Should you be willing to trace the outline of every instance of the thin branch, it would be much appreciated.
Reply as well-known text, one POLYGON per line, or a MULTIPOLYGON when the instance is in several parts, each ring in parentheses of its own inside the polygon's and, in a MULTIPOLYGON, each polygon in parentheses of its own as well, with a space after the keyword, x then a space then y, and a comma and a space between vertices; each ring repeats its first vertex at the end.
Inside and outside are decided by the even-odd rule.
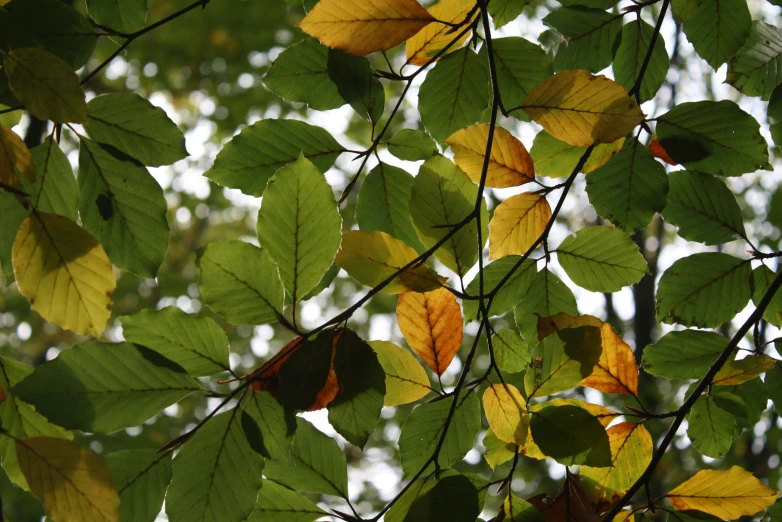
MULTIPOLYGON (((663 4, 654 29, 650 42, 649 48, 646 54, 635 83, 628 93, 631 96, 635 96, 636 100, 639 105, 641 104, 640 93, 641 85, 652 56, 652 52, 660 33, 662 25, 664 19, 670 3, 670 0, 663 0, 663 4)), ((633 7, 640 8, 655 3, 657 0, 646 2, 633 7)))

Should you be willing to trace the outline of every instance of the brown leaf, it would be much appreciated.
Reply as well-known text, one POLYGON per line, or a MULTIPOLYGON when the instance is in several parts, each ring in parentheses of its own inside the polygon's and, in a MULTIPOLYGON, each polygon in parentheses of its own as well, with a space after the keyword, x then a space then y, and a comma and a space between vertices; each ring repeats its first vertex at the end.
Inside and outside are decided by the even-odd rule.
POLYGON ((649 143, 647 147, 652 153, 655 157, 662 160, 667 163, 671 165, 678 165, 678 163, 670 157, 670 156, 660 143, 658 139, 655 138, 649 143))
POLYGON ((594 522, 599 520, 597 510, 588 500, 584 490, 577 476, 568 473, 565 482, 556 497, 552 498, 545 494, 541 494, 527 500, 539 510, 540 510, 546 522, 594 522))

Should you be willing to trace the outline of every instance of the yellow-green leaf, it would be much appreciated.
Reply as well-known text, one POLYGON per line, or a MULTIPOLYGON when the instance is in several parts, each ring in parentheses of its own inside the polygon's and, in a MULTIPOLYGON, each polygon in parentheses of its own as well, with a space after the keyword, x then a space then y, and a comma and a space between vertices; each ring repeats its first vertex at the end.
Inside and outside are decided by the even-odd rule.
POLYGON ((64 123, 68 122, 83 123, 87 121, 87 109, 85 95, 80 85, 78 76, 64 60, 42 49, 29 47, 17 49, 4 55, 4 65, 8 78, 8 83, 14 95, 25 104, 25 108, 38 118, 44 120, 51 120, 57 123, 64 123))
POLYGON ((384 399, 384 406, 395 406, 414 402, 425 396, 432 391, 426 371, 410 352, 390 342, 384 341, 370 341, 369 343, 375 352, 379 361, 385 372, 386 393, 384 399))
POLYGON ((752 355, 740 360, 728 361, 715 376, 713 380, 713 384, 718 385, 729 386, 738 385, 748 381, 773 368, 777 361, 764 354, 756 356, 752 355))
POLYGON ((528 115, 547 130, 553 137, 575 146, 585 146, 602 143, 611 143, 626 135, 643 120, 644 114, 621 85, 601 75, 596 76, 585 70, 567 70, 556 74, 537 85, 522 102, 521 107, 528 115))
POLYGON ((13 245, 12 261, 20 292, 30 300, 32 306, 44 319, 79 334, 101 335, 110 316, 111 295, 117 284, 106 252, 93 236, 65 217, 43 213, 33 213, 22 223, 13 245))
POLYGON ((418 33, 422 29, 436 19, 415 0, 376 0, 369 2, 362 0, 321 0, 315 6, 297 26, 305 32, 317 38, 327 46, 357 55, 364 55, 392 48, 418 33))
POLYGON ((396 310, 399 327, 411 348, 421 357, 430 369, 439 375, 444 373, 460 347, 463 337, 463 320, 460 307, 453 294, 448 290, 442 288, 424 293, 406 292, 400 295, 396 310))
POLYGON ((19 464, 30 486, 31 492, 42 501, 47 515, 51 519, 63 522, 118 522, 120 501, 111 470, 95 453, 69 440, 45 437, 37 437, 29 439, 16 441, 16 450, 19 464))
POLYGON ((544 231, 552 216, 551 207, 543 194, 524 193, 510 197, 501 203, 496 209, 493 217, 489 224, 490 230, 490 259, 496 259, 510 255, 524 255, 535 243, 544 231))
POLYGON ((702 470, 667 494, 666 496, 674 507, 679 510, 698 510, 718 517, 724 520, 732 520, 744 516, 753 516, 776 502, 779 492, 766 486, 757 478, 747 471, 737 466, 733 466, 730 470, 725 471, 717 470, 702 470))
MULTIPOLYGON (((374 287, 382 283, 400 269, 417 258, 418 254, 414 249, 398 239, 386 233, 378 231, 367 232, 361 231, 349 231, 343 235, 341 246, 334 261, 352 277, 364 285, 374 287)), ((414 268, 410 268, 386 285, 382 290, 387 293, 397 294, 407 290, 422 292, 436 289, 441 286, 437 274, 427 266, 423 264, 414 268)))
POLYGON ((520 446, 524 446, 529 430, 529 417, 527 413, 526 402, 517 388, 509 384, 494 384, 487 388, 483 396, 483 403, 486 417, 490 426, 498 438, 503 441, 513 443, 520 446))
MULTIPOLYGON (((462 23, 470 13, 473 20, 478 13, 473 0, 442 0, 429 9, 429 13, 439 21, 426 26, 406 42, 406 51, 407 63, 414 65, 425 65, 454 39, 458 35, 459 31, 454 32, 451 26, 440 22, 462 23)), ((445 54, 459 49, 470 33, 466 32, 448 48, 445 54)))
POLYGON ((31 182, 35 182, 35 165, 30 152, 21 137, 9 128, 0 125, 0 182, 22 190, 22 186, 15 169, 22 173, 31 182))
MULTIPOLYGON (((486 186, 496 188, 504 188, 523 185, 534 180, 534 170, 532 158, 522 142, 505 129, 496 126, 493 138, 486 181, 486 186)), ((483 123, 479 123, 458 131, 444 141, 453 149, 455 163, 470 176, 475 183, 480 182, 488 139, 490 125, 483 123)))

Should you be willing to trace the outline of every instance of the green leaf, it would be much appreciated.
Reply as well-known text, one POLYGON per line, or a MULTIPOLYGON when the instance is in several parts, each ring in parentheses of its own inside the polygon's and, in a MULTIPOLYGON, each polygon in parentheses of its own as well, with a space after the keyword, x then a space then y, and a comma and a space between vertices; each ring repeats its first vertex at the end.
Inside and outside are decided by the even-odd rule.
POLYGON ((307 410, 315 404, 317 396, 326 384, 330 372, 333 355, 334 330, 325 330, 312 339, 302 339, 298 347, 285 361, 282 365, 278 374, 279 384, 276 397, 287 410, 307 410))
POLYGON ((374 72, 367 57, 351 55, 336 49, 330 49, 328 56, 328 73, 330 78, 334 82, 341 97, 350 104, 353 109, 363 118, 372 122, 377 123, 383 112, 385 100, 384 88, 378 79, 374 77, 374 72))
POLYGON ((657 342, 644 348, 642 365, 645 371, 650 374, 671 379, 696 379, 701 378, 728 344, 728 340, 715 332, 691 330, 669 332, 657 342))
POLYGON ((769 129, 774 143, 778 146, 782 146, 782 87, 777 87, 773 92, 769 101, 768 108, 769 129))
POLYGON ((525 296, 519 301, 514 310, 515 321, 521 332, 523 337, 531 348, 538 344, 537 325, 539 317, 550 317, 563 312, 573 316, 578 315, 575 297, 569 287, 560 280, 558 276, 545 267, 544 269, 536 273, 534 281, 525 296))
MULTIPOLYGON (((514 308, 527 293, 535 281, 537 265, 534 261, 526 260, 513 274, 495 296, 490 311, 491 316, 501 315, 514 308)), ((519 260, 520 256, 506 256, 484 266, 484 292, 488 293, 502 280, 519 260)), ((464 317, 467 322, 478 319, 479 301, 474 299, 466 300, 461 302, 464 310, 464 317)), ((466 289, 467 293, 472 296, 480 296, 480 280, 477 273, 466 289)))
POLYGON ((503 504, 503 511, 506 516, 505 520, 509 522, 544 522, 543 516, 537 508, 528 502, 521 499, 510 492, 503 504))
POLYGON ((86 17, 70 5, 58 0, 16 0, 6 4, 0 12, 0 47, 4 50, 23 47, 41 47, 65 60, 75 70, 84 66, 92 54, 98 39, 94 35, 95 29, 86 17))
MULTIPOLYGON (((761 265, 752 271, 752 301, 757 306, 767 292, 772 282, 776 275, 771 269, 764 265, 761 265)), ((782 327, 782 293, 776 292, 768 306, 763 313, 763 318, 771 324, 778 328, 782 327)))
POLYGON ((753 21, 749 35, 742 48, 738 50, 737 54, 731 57, 728 65, 727 82, 746 95, 751 96, 759 96, 765 100, 769 99, 776 86, 782 83, 782 74, 780 70, 782 66, 782 30, 775 26, 759 21, 753 21))
MULTIPOLYGON (((739 427, 746 429, 752 429, 759 421, 767 406, 769 395, 766 385, 760 378, 755 378, 739 385, 724 387, 713 388, 711 393, 717 405, 733 414, 739 427)), ((775 370, 772 368, 766 375, 766 381, 769 375, 775 370)))
POLYGON ((106 344, 91 342, 78 345, 62 353, 56 358, 37 367, 35 371, 12 389, 12 393, 32 405, 49 420, 66 428, 99 433, 109 433, 132 426, 137 426, 194 391, 200 391, 201 387, 191 378, 179 370, 171 369, 171 363, 150 350, 137 347, 129 343, 106 344))
MULTIPOLYGON (((452 399, 426 403, 416 408, 408 417, 402 427, 399 442, 400 457, 405 477, 410 477, 417 473, 431 456, 441 437, 443 428, 452 404, 452 399)), ((461 394, 439 454, 438 461, 441 468, 449 468, 466 454, 472 447, 481 425, 480 402, 475 393, 461 394)))
POLYGON ((309 499, 297 492, 270 480, 264 480, 256 503, 247 522, 310 522, 329 515, 309 499))
POLYGON ((484 437, 482 443, 487 450, 484 457, 493 471, 500 465, 510 460, 516 454, 517 445, 503 441, 497 438, 496 434, 489 427, 484 437))
POLYGON ((341 107, 345 102, 339 92, 337 86, 329 75, 329 48, 313 38, 309 38, 290 46, 278 56, 269 69, 263 79, 266 86, 274 93, 289 101, 306 103, 312 109, 324 111, 341 107))
POLYGON ((673 17, 680 25, 691 19, 696 13, 698 8, 703 2, 703 0, 672 0, 671 5, 673 17))
POLYGON ((250 514, 262 483, 263 458, 253 451, 242 430, 240 410, 235 408, 215 416, 182 445, 173 462, 173 479, 166 495, 166 512, 171 522, 223 522, 227 520, 245 520, 250 514))
POLYGON ((433 139, 423 131, 411 129, 402 129, 394 134, 386 144, 389 152, 400 159, 410 161, 416 161, 428 159, 438 151, 437 146, 433 139))
MULTIPOLYGON (((640 20, 634 20, 623 26, 622 31, 621 42, 616 52, 613 63, 613 70, 616 81, 624 87, 628 92, 634 87, 649 49, 654 31, 653 27, 640 20)), ((642 80, 639 93, 641 102, 653 99, 666 78, 669 66, 669 59, 662 35, 658 35, 656 42, 642 80)))
POLYGON ((425 249, 418 238, 409 216, 408 207, 414 184, 414 178, 402 169, 381 162, 370 171, 360 188, 356 205, 356 220, 361 230, 370 232, 375 230, 385 232, 403 241, 421 254, 425 249))
POLYGON ((336 159, 345 149, 324 129, 297 120, 273 119, 265 119, 246 127, 223 146, 213 165, 204 175, 216 183, 231 188, 236 188, 250 196, 261 196, 269 180, 278 169, 296 160, 302 153, 323 172, 330 168, 336 159))
MULTIPOLYGON (((440 155, 436 155, 424 162, 416 176, 409 205, 410 217, 419 238, 426 248, 431 248, 450 232, 450 225, 457 224, 468 216, 473 210, 479 196, 477 187, 464 172, 450 160, 440 155)), ((443 244, 435 253, 438 260, 459 275, 464 276, 477 261, 479 253, 476 242, 477 228, 475 222, 471 221, 443 244)), ((489 216, 485 200, 481 197, 482 237, 485 243, 488 239, 488 226, 489 216)))
POLYGON ((348 489, 346 460, 336 441, 319 431, 311 424, 302 418, 298 416, 296 433, 291 451, 291 463, 280 463, 276 461, 269 461, 264 471, 266 477, 285 485, 297 491, 304 492, 318 493, 347 498, 348 489))
POLYGON ((599 328, 591 326, 561 329, 548 336, 532 350, 530 367, 524 376, 525 389, 528 397, 548 395, 571 389, 579 385, 583 379, 591 375, 602 353, 602 342, 599 328))
POLYGON ((371 346, 350 329, 344 329, 339 335, 336 345, 336 353, 333 364, 339 384, 339 394, 328 407, 329 421, 336 431, 352 444, 363 448, 374 430, 380 415, 386 391, 384 370, 371 346))
POLYGON ((741 237, 746 237, 741 210, 733 193, 723 181, 712 176, 698 172, 676 171, 669 174, 670 189, 668 196, 668 203, 663 213, 665 220, 679 227, 678 234, 687 240, 701 242, 711 246, 728 242, 741 237))
POLYGON ((580 6, 562 7, 555 9, 543 19, 543 23, 553 28, 567 39, 559 46, 553 61, 554 70, 558 72, 568 69, 586 69, 595 73, 609 66, 612 62, 614 45, 622 30, 622 15, 612 14, 602 10, 580 6))
POLYGON ((575 406, 566 405, 564 406, 550 406, 543 408, 531 416, 530 426, 533 439, 544 454, 567 466, 574 465, 585 465, 593 467, 604 467, 611 466, 611 456, 609 440, 604 427, 595 417, 582 408, 575 406))
POLYGON ((56 55, 38 48, 22 48, 5 53, 3 63, 11 91, 24 104, 26 109, 41 120, 52 120, 57 123, 73 122, 78 123, 86 122, 87 112, 85 97, 77 76, 68 63, 56 55))
POLYGON ((768 398, 774 402, 774 408, 778 415, 782 410, 782 367, 778 364, 766 374, 765 383, 768 393, 768 398))
MULTIPOLYGON (((5 392, 5 398, 0 406, 0 423, 7 432, 12 436, 22 440, 41 436, 57 438, 72 439, 74 434, 50 423, 35 408, 19 399, 13 392, 11 388, 33 372, 33 368, 27 365, 4 357, 0 357, 0 384, 5 392)), ((18 462, 14 440, 9 437, 0 437, 0 456, 2 460, 2 465, 8 477, 12 482, 25 490, 30 490, 27 480, 22 472, 18 462)))
POLYGON ((132 92, 125 92, 94 97, 87 105, 88 115, 85 127, 91 138, 99 142, 108 144, 148 166, 158 166, 171 164, 188 156, 184 135, 174 122, 169 119, 164 110, 151 104, 148 100, 132 92))
POLYGON ((211 318, 188 314, 173 305, 159 310, 144 310, 134 315, 122 316, 121 321, 125 340, 132 343, 140 344, 157 352, 181 366, 192 376, 210 376, 223 371, 230 371, 228 357, 229 351, 228 340, 224 332, 211 318))
POLYGON ((109 257, 113 263, 143 277, 154 278, 168 250, 169 228, 166 216, 167 205, 162 188, 146 168, 129 159, 115 156, 111 150, 92 140, 81 138, 79 159, 80 168, 78 180, 81 194, 79 209, 84 228, 93 234, 104 247, 109 257))
POLYGON ((683 103, 658 118, 656 130, 662 146, 672 159, 689 169, 725 176, 734 176, 758 170, 771 170, 768 160, 767 144, 759 131, 759 124, 753 117, 742 110, 733 101, 701 101, 683 103))
POLYGON ((17 232, 29 213, 14 196, 6 192, 0 192, 0 263, 5 281, 5 287, 10 286, 14 279, 14 273, 12 263, 12 248, 17 232))
POLYGON ((113 473, 120 499, 120 520, 138 522, 154 522, 161 510, 167 488, 172 478, 172 461, 170 452, 161 453, 153 449, 134 449, 111 453, 105 457, 105 461, 113 473))
POLYGON ((668 324, 678 323, 687 326, 695 326, 705 328, 714 328, 730 320, 745 307, 750 298, 750 283, 751 267, 749 262, 723 253, 710 252, 694 254, 678 260, 664 272, 659 282, 657 296, 657 319, 668 324))
MULTIPOLYGON (((536 135, 530 154, 532 158, 538 175, 556 178, 570 176, 587 148, 586 146, 574 146, 553 137, 547 131, 543 130, 536 135)), ((624 138, 609 144, 598 144, 593 150, 581 171, 588 173, 603 165, 621 150, 624 138)))
POLYGON ((479 497, 477 488, 466 476, 457 474, 441 478, 434 486, 415 500, 404 518, 404 522, 426 522, 437 520, 459 522, 474 522, 480 512, 479 497))
MULTIPOLYGON (((306 301, 318 295, 330 286, 340 272, 340 267, 335 263, 333 263, 326 272, 316 287, 310 291, 303 297, 302 296, 301 301, 306 301)), ((290 304, 289 296, 286 296, 286 304, 290 304)))
POLYGON ((568 236, 557 249, 558 259, 562 267, 574 283, 588 290, 598 292, 615 292, 626 286, 637 283, 649 272, 646 262, 633 241, 619 230, 605 226, 595 226, 581 229, 574 235, 568 236))
POLYGON ((514 20, 521 15, 523 8, 530 3, 530 0, 495 0, 488 4, 488 11, 492 18, 495 28, 499 29, 508 23, 514 20))
POLYGON ((494 355, 496 363, 500 370, 513 373, 523 371, 529 364, 531 360, 531 354, 529 348, 525 342, 521 339, 517 333, 509 329, 502 329, 492 338, 494 355))
MULTIPOLYGON (((503 105, 507 111, 518 107, 536 85, 551 76, 554 72, 551 59, 541 47, 520 37, 493 38, 493 46, 498 85, 503 105)), ((479 54, 480 58, 486 63, 488 59, 488 46, 483 46, 479 54)), ((495 4, 493 0, 489 5, 490 14, 493 9, 500 9, 503 2, 499 1, 495 4)), ((514 4, 521 7, 524 2, 513 0, 505 1, 506 5, 514 4)), ((525 118, 524 112, 516 111, 513 116, 525 118)))
POLYGON ((250 416, 257 429, 256 435, 259 440, 250 439, 250 443, 266 458, 276 461, 285 462, 289 460, 289 454, 296 427, 295 415, 292 410, 285 410, 272 393, 262 392, 250 394, 245 405, 244 412, 250 416))
POLYGON ((749 34, 752 22, 746 0, 703 0, 691 18, 684 23, 683 30, 689 41, 693 44, 695 51, 711 65, 715 70, 737 52, 744 43, 749 34))
POLYGON ((429 133, 439 141, 443 141, 455 132, 477 122, 488 105, 490 96, 489 77, 486 65, 470 48, 464 48, 447 55, 438 61, 432 70, 428 72, 420 88, 418 101, 421 120, 429 133))
POLYGON ((39 212, 47 212, 62 215, 74 221, 77 220, 79 193, 79 188, 71 166, 67 158, 53 138, 49 136, 43 143, 30 151, 36 167, 36 183, 30 191, 32 204, 39 212))
POLYGON ((731 413, 719 407, 711 396, 703 396, 697 400, 688 417, 688 435, 693 445, 704 455, 714 458, 720 458, 728 452, 737 433, 736 420, 731 413))
POLYGON ((203 302, 216 313, 232 324, 262 324, 276 322, 281 315, 284 291, 274 263, 266 251, 245 242, 236 240, 210 243, 198 260, 199 276, 199 289, 203 302))
POLYGON ((260 243, 277 265, 282 283, 294 303, 315 287, 333 262, 341 240, 341 218, 330 186, 323 175, 314 164, 303 156, 293 163, 279 170, 272 178, 264 195, 258 218, 257 230, 260 243))
POLYGON ((668 189, 668 179, 664 167, 654 159, 653 154, 635 138, 627 139, 621 151, 604 165, 587 175, 587 190, 590 201, 599 215, 615 224, 619 228, 627 233, 646 227, 651 221, 655 214, 665 208, 668 189))
POLYGON ((107 26, 116 31, 128 33, 137 31, 143 28, 146 22, 147 12, 147 4, 146 0, 87 0, 87 11, 91 18, 100 24, 107 26))

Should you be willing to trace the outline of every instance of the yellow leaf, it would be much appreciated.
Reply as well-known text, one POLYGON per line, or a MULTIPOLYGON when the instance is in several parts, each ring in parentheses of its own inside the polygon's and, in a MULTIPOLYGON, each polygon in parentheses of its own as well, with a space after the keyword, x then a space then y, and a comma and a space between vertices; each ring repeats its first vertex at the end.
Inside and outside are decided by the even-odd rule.
POLYGON ((399 327, 410 346, 438 376, 443 374, 460 347, 463 337, 463 321, 460 306, 450 291, 441 288, 430 292, 423 293, 405 292, 400 295, 396 309, 399 327))
MULTIPOLYGON (((364 285, 374 287, 381 283, 400 269, 418 257, 415 250, 400 240, 386 233, 378 231, 369 232, 359 231, 349 231, 343 235, 341 247, 336 256, 335 263, 346 271, 349 275, 364 285)), ((410 268, 383 288, 386 293, 397 294, 407 290, 422 292, 436 289, 441 286, 437 274, 426 265, 422 264, 418 267, 410 268)))
POLYGON ((607 430, 612 456, 612 466, 599 468, 582 465, 580 473, 583 485, 588 496, 593 503, 604 502, 612 503, 617 500, 615 496, 621 496, 632 486, 645 470, 651 460, 654 447, 651 436, 645 427, 641 424, 624 422, 611 427, 607 430))
MULTIPOLYGON (((496 188, 504 188, 523 185, 534 180, 534 169, 532 159, 523 144, 508 131, 496 126, 492 145, 486 182, 486 186, 496 188)), ((453 149, 455 163, 470 176, 475 183, 480 182, 490 127, 488 124, 476 124, 456 132, 444 141, 453 149)))
POLYGON ((713 384, 727 386, 738 385, 748 381, 773 368, 777 360, 763 354, 756 356, 749 356, 741 360, 728 361, 715 376, 713 380, 713 384))
MULTIPOLYGON (((615 411, 600 405, 584 402, 577 399, 554 398, 550 400, 532 405, 529 408, 531 413, 535 413, 548 406, 563 406, 567 405, 581 407, 598 419, 598 420, 605 428, 615 419, 622 415, 615 411)), ((533 439, 530 431, 528 435, 522 451, 525 456, 541 460, 548 458, 542 453, 533 439)))
POLYGON ((621 85, 601 75, 595 76, 585 70, 567 70, 556 74, 535 86, 522 103, 521 108, 534 120, 545 128, 552 136, 571 145, 584 146, 601 143, 611 143, 626 135, 643 120, 644 116, 642 112, 621 85))
POLYGON ((712 470, 701 470, 694 476, 677 487, 666 495, 673 506, 678 510, 688 510, 692 509, 704 512, 726 520, 736 519, 742 516, 753 516, 776 502, 779 492, 766 486, 749 472, 737 466, 733 466, 729 471, 712 470))
POLYGON ((607 393, 616 393, 632 395, 638 395, 638 369, 633 351, 623 340, 610 325, 593 316, 588 315, 572 317, 564 312, 551 317, 539 318, 538 323, 538 335, 540 340, 559 330, 569 328, 576 328, 582 326, 595 326, 600 328, 601 336, 602 350, 600 358, 592 373, 581 382, 582 386, 591 387, 607 393))
MULTIPOLYGON (((422 29, 406 42, 407 63, 414 65, 425 65, 455 38, 461 30, 454 30, 451 26, 438 22, 433 22, 422 29)), ((463 22, 470 13, 472 21, 478 14, 474 0, 442 0, 428 10, 431 16, 438 20, 457 24, 463 22)), ((459 49, 470 33, 466 33, 452 44, 443 55, 459 49)))
POLYGON ((490 259, 496 259, 510 255, 523 255, 529 250, 542 234, 552 216, 552 210, 544 195, 526 193, 510 197, 501 203, 496 209, 494 215, 489 224, 490 230, 490 259))
POLYGON ((526 402, 517 388, 509 384, 494 384, 487 388, 483 396, 483 403, 487 421, 497 437, 501 440, 523 446, 527 438, 529 427, 529 418, 526 407, 526 402))
POLYGON ((35 166, 30 152, 21 138, 14 132, 10 129, 4 126, 0 126, 0 181, 15 188, 21 189, 23 188, 15 169, 22 173, 31 183, 35 181, 35 166))
POLYGON ((16 441, 16 451, 20 467, 30 486, 30 491, 43 502, 47 517, 62 522, 118 522, 120 501, 111 470, 106 465, 95 453, 69 440, 45 437, 36 437, 28 439, 16 441))
POLYGON ((490 427, 486 432, 484 437, 482 443, 487 450, 484 457, 492 470, 511 459, 516 452, 521 452, 521 447, 515 444, 502 441, 495 435, 490 427))
POLYGON ((22 224, 13 243, 12 261, 20 293, 30 300, 32 306, 44 319, 80 334, 90 334, 96 337, 100 336, 110 316, 111 296, 116 284, 111 264, 103 247, 86 231, 65 217, 43 213, 32 213, 22 224))
POLYGON ((423 28, 434 21, 434 17, 429 13, 415 0, 373 0, 369 3, 365 0, 320 0, 297 26, 305 32, 319 39, 324 45, 356 55, 364 55, 392 48, 416 34, 423 28))
POLYGON ((425 370, 409 351, 390 342, 384 341, 370 341, 369 343, 375 352, 381 365, 385 372, 386 393, 384 399, 384 406, 395 406, 414 402, 425 396, 432 391, 428 377, 425 370))

